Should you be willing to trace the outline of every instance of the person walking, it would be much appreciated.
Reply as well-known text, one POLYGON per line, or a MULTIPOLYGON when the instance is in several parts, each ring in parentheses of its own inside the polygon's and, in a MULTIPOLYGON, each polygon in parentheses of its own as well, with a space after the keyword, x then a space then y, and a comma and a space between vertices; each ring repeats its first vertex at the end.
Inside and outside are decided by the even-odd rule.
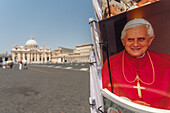
POLYGON ((6 61, 4 61, 2 62, 3 68, 4 70, 6 67, 6 61))
POLYGON ((23 63, 23 68, 26 69, 27 69, 27 61, 25 59, 21 62, 23 63))
POLYGON ((13 66, 13 61, 11 61, 10 63, 10 67, 12 70, 13 66))
POLYGON ((19 65, 19 70, 22 70, 22 60, 20 60, 19 65))

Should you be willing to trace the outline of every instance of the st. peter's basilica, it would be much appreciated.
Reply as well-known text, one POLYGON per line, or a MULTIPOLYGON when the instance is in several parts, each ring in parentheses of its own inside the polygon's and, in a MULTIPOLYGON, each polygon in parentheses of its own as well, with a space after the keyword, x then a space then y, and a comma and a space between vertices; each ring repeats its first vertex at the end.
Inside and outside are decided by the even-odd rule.
POLYGON ((30 40, 27 41, 25 45, 26 46, 19 46, 17 45, 12 47, 11 54, 12 60, 15 62, 19 62, 21 60, 26 60, 28 64, 29 63, 44 63, 51 62, 51 49, 49 48, 45 48, 45 44, 43 44, 43 47, 38 47, 38 45, 36 41, 34 39, 32 35, 30 39, 30 40))

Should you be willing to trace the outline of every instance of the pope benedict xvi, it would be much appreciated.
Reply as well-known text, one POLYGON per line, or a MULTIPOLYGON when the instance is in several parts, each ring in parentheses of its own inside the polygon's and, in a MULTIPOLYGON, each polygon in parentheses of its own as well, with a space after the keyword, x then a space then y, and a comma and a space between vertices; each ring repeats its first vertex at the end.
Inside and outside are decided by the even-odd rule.
MULTIPOLYGON (((147 21, 143 19, 133 19, 127 23, 122 31, 121 38, 121 40, 125 48, 126 49, 117 54, 110 57, 110 65, 111 75, 113 87, 113 93, 121 97, 125 97, 133 101, 133 102, 152 107, 164 109, 170 109, 170 55, 155 52, 148 50, 148 48, 152 42, 155 37, 153 29, 150 23, 147 21)), ((102 70, 102 74, 103 88, 106 88, 111 91, 111 88, 109 75, 108 64, 107 60, 106 60, 103 66, 102 70)))

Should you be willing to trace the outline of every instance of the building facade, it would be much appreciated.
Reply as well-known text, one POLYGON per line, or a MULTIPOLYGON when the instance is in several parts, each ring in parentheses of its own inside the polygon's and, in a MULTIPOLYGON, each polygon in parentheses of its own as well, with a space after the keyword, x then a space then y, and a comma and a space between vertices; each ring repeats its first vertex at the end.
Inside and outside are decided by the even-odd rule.
POLYGON ((26 46, 19 46, 17 45, 12 47, 11 53, 12 61, 17 62, 19 62, 21 60, 26 60, 28 64, 29 63, 46 63, 51 62, 51 49, 49 48, 45 48, 45 44, 43 44, 43 47, 38 47, 38 45, 36 41, 34 39, 32 35, 30 39, 30 40, 27 41, 25 45, 26 46))
POLYGON ((63 47, 58 47, 58 50, 54 50, 52 53, 52 63, 62 63, 67 62, 66 60, 66 56, 67 58, 71 52, 72 54, 74 50, 72 49, 67 48, 63 47))
POLYGON ((76 49, 72 50, 74 49, 70 49, 61 47, 60 46, 58 50, 54 50, 52 53, 52 63, 65 63, 63 62, 71 63, 76 62, 78 63, 82 62, 80 63, 85 62, 89 62, 90 58, 90 51, 93 51, 93 45, 91 44, 86 44, 82 45, 76 46, 76 49))

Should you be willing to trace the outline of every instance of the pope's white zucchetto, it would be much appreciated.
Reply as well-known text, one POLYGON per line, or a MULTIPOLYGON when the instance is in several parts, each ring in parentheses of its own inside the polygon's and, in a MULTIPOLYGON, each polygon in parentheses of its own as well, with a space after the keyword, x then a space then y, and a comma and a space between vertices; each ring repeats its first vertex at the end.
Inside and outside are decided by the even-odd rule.
POLYGON ((149 22, 144 19, 140 18, 135 18, 137 19, 130 20, 124 27, 121 34, 121 38, 123 39, 126 34, 126 32, 128 29, 143 25, 147 25, 146 26, 148 29, 148 33, 151 38, 154 34, 154 32, 152 26, 149 22))

